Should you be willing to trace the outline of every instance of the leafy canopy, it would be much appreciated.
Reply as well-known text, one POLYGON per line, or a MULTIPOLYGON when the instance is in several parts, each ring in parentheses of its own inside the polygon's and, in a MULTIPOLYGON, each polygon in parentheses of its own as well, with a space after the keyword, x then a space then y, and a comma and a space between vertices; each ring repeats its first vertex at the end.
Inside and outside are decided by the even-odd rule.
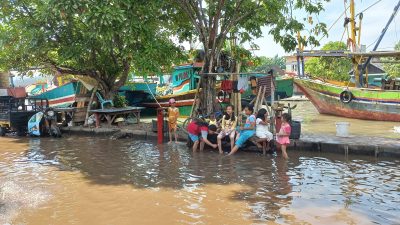
MULTIPOLYGON (((352 63, 350 59, 346 58, 322 57, 318 58, 314 58, 308 59, 305 63, 305 72, 309 75, 314 78, 318 78, 332 80, 342 81, 346 81, 350 80, 348 72, 352 69, 352 63)), ((322 47, 322 50, 328 51, 329 50, 347 50, 346 44, 342 42, 330 42, 322 47)))
POLYGON ((4 69, 15 69, 19 71, 27 71, 33 67, 38 67, 48 69, 57 73, 89 76, 99 81, 101 86, 107 91, 114 91, 125 82, 129 72, 143 73, 160 72, 162 67, 165 69, 171 66, 174 61, 180 59, 181 51, 170 39, 171 34, 163 25, 167 18, 164 1, 160 0, 147 1, 143 0, 82 0, 78 1, 62 0, 3 0, 0 4, 0 66, 4 69))
MULTIPOLYGON (((326 26, 324 23, 306 24, 307 18, 297 18, 294 14, 298 14, 302 13, 310 16, 317 14, 323 10, 323 3, 330 0, 318 0, 314 1, 296 0, 211 0, 204 1, 195 0, 171 0, 177 3, 177 8, 186 14, 192 25, 196 35, 199 41, 203 43, 205 48, 210 49, 214 46, 221 49, 227 37, 236 38, 242 43, 247 42, 262 36, 262 29, 265 25, 270 29, 270 33, 276 42, 281 44, 286 51, 294 50, 297 45, 297 32, 308 28, 311 34, 315 35, 326 34, 326 26), (214 38, 216 42, 214 45, 214 38)), ((305 44, 319 45, 318 41, 315 37, 311 36, 306 39, 300 40, 305 44)))
POLYGON ((255 68, 254 69, 255 71, 266 72, 267 72, 275 66, 279 67, 281 69, 285 69, 286 67, 286 60, 284 57, 280 57, 277 55, 273 56, 275 57, 267 57, 263 56, 261 57, 257 57, 257 64, 255 68))

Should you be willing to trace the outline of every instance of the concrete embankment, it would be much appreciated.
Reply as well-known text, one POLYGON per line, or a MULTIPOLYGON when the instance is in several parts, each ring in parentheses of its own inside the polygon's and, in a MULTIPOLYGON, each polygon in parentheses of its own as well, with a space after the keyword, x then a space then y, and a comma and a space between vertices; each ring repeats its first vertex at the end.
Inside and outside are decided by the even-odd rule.
MULTIPOLYGON (((357 155, 368 155, 376 157, 400 157, 400 139, 385 138, 362 136, 354 136, 343 138, 325 134, 303 134, 299 140, 291 140, 291 145, 288 150, 297 150, 334 153, 357 155)), ((110 137, 114 139, 127 138, 131 138, 143 140, 156 141, 157 139, 157 134, 151 131, 130 129, 108 128, 95 128, 73 127, 62 128, 63 133, 73 135, 78 134, 110 137)), ((254 148, 251 148, 247 151, 259 151, 254 148)), ((185 141, 185 136, 180 140, 185 141)))

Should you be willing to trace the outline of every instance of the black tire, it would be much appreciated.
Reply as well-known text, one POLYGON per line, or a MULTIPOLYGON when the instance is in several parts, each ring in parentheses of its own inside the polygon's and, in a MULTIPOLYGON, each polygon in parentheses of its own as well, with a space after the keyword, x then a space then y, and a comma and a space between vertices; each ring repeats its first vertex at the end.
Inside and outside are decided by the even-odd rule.
POLYGON ((51 126, 50 131, 50 136, 58 138, 59 137, 61 137, 61 132, 58 126, 51 126))
POLYGON ((27 134, 26 130, 22 129, 18 129, 16 132, 16 134, 18 137, 22 137, 27 135, 27 134))
POLYGON ((226 93, 225 92, 221 90, 221 91, 218 92, 217 97, 217 98, 220 103, 225 101, 226 99, 226 93))
POLYGON ((6 132, 6 129, 4 127, 0 127, 0 136, 5 136, 6 132))
POLYGON ((351 102, 353 98, 353 94, 348 90, 344 90, 344 91, 340 93, 340 99, 342 103, 343 101, 343 103, 347 104, 351 102))

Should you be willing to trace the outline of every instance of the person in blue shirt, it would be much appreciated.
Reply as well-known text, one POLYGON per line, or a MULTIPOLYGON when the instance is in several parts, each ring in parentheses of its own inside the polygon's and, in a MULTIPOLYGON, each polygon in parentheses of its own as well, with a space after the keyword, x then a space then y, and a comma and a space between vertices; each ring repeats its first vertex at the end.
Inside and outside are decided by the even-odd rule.
POLYGON ((227 155, 232 155, 237 152, 239 148, 243 146, 245 142, 255 134, 256 116, 255 118, 253 106, 250 105, 245 107, 244 111, 245 113, 248 117, 245 124, 239 130, 239 135, 235 143, 235 145, 231 150, 231 152, 227 155))

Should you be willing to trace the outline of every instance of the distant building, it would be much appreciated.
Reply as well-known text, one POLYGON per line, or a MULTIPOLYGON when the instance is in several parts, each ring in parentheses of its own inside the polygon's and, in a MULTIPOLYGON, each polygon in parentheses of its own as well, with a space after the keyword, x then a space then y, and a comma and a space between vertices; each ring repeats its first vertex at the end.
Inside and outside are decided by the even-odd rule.
MULTIPOLYGON (((285 56, 286 62, 286 72, 290 74, 295 73, 297 76, 298 74, 298 70, 297 57, 293 55, 288 55, 290 56, 285 56)), ((311 58, 309 57, 304 57, 304 62, 305 62, 311 58)))

